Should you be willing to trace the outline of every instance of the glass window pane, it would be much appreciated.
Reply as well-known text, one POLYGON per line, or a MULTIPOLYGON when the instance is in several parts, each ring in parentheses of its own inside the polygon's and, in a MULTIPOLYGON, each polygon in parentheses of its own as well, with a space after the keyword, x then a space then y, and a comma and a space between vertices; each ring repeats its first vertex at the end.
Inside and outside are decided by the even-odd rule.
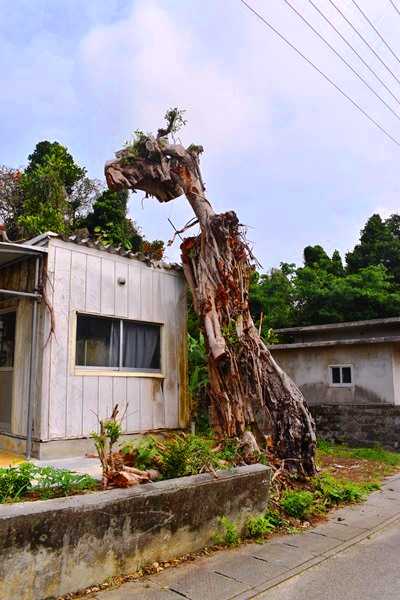
POLYGON ((352 382, 351 371, 351 367, 342 367, 342 383, 347 384, 351 384, 352 382))
POLYGON ((340 374, 340 367, 331 367, 332 383, 335 384, 339 384, 341 383, 340 374))
POLYGON ((120 324, 120 320, 83 315, 77 315, 76 363, 80 366, 107 367, 112 367, 117 368, 119 364, 120 324))
POLYGON ((13 367, 14 359, 15 330, 16 318, 16 312, 6 313, 0 314, 0 367, 13 367))
POLYGON ((123 367, 141 370, 160 370, 161 366, 160 353, 160 326, 141 323, 123 321, 123 367))

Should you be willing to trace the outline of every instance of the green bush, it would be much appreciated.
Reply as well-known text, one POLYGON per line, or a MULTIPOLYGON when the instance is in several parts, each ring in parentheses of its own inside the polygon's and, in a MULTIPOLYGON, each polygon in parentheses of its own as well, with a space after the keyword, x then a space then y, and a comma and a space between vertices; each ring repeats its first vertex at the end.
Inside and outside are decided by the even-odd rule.
POLYGON ((218 525, 219 529, 214 535, 213 539, 214 543, 220 545, 224 544, 230 546, 237 545, 240 541, 240 537, 236 525, 227 516, 223 516, 218 518, 218 525))
POLYGON ((137 444, 130 442, 124 444, 121 448, 121 452, 126 455, 131 455, 135 465, 137 468, 145 471, 151 469, 158 468, 158 464, 161 459, 160 451, 157 445, 157 441, 152 435, 144 438, 137 444))
POLYGON ((0 469, 0 503, 16 501, 22 500, 31 494, 36 496, 41 499, 45 499, 53 497, 69 495, 91 489, 95 489, 99 483, 96 480, 88 475, 74 473, 70 471, 61 469, 56 469, 50 466, 43 467, 39 467, 31 463, 24 463, 17 466, 0 469))
POLYGON ((249 537, 257 539, 261 538, 275 529, 275 525, 269 520, 267 516, 259 516, 257 517, 250 517, 247 522, 247 532, 249 537))
POLYGON ((304 519, 310 514, 312 506, 314 502, 314 496, 312 492, 305 490, 293 491, 295 490, 288 490, 283 495, 281 502, 281 506, 287 515, 299 519, 304 519))
POLYGON ((221 467, 220 460, 217 453, 213 452, 213 441, 209 439, 190 434, 181 434, 169 439, 163 443, 162 460, 161 468, 163 475, 167 478, 179 477, 198 474, 213 469, 217 469, 221 467))

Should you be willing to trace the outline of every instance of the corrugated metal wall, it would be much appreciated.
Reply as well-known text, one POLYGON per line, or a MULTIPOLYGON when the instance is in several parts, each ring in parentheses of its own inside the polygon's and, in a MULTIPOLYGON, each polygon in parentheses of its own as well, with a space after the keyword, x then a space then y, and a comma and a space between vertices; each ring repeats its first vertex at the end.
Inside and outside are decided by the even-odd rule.
MULTIPOLYGON (((180 400, 184 403, 186 390, 186 372, 182 365, 185 361, 186 307, 185 285, 183 278, 178 272, 150 267, 141 262, 55 239, 49 242, 47 295, 54 312, 55 332, 44 349, 42 389, 40 404, 40 438, 44 440, 87 436, 98 427, 97 418, 109 417, 113 404, 118 403, 124 416, 124 431, 128 433, 141 432, 152 429, 180 427, 180 400), (74 364, 75 328, 76 311, 153 322, 162 323, 162 361, 165 378, 131 376, 77 375, 74 364), (124 287, 117 284, 119 276, 126 280, 124 287)), ((47 313, 43 339, 49 335, 50 319, 47 313)))

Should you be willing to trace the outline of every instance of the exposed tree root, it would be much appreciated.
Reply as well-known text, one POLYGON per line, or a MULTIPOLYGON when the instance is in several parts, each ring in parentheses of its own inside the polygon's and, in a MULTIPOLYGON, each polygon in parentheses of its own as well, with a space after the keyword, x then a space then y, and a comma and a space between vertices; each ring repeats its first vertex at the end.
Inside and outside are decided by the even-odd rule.
POLYGON ((285 468, 307 476, 315 474, 315 425, 300 390, 276 363, 260 337, 250 315, 248 294, 250 278, 254 268, 254 259, 245 240, 243 230, 234 211, 216 215, 205 195, 205 190, 199 168, 199 157, 203 147, 191 145, 187 148, 176 144, 170 144, 167 136, 173 129, 177 111, 171 111, 166 115, 169 125, 156 136, 142 136, 131 146, 117 153, 116 159, 107 163, 105 171, 108 184, 111 189, 130 188, 134 190, 142 190, 164 202, 185 194, 200 224, 200 236, 185 239, 181 246, 184 272, 193 296, 194 307, 200 319, 208 350, 212 423, 218 436, 241 437, 248 428, 253 432, 259 444, 279 460, 284 460, 285 468))

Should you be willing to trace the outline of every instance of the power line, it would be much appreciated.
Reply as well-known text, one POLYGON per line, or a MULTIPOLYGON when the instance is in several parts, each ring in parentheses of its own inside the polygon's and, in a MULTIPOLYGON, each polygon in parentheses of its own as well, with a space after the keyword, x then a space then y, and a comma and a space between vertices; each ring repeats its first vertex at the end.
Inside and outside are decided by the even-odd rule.
POLYGON ((283 0, 284 3, 288 5, 291 10, 301 19, 328 48, 337 56, 368 89, 377 97, 396 118, 400 121, 400 116, 396 112, 379 94, 357 70, 338 52, 310 22, 293 6, 289 0, 283 0))
POLYGON ((396 5, 393 0, 389 0, 389 1, 395 10, 399 15, 400 17, 400 11, 398 7, 396 5))
POLYGON ((365 19, 369 24, 382 41, 384 44, 394 57, 399 63, 400 65, 400 60, 396 53, 393 50, 372 22, 365 13, 360 7, 355 0, 351 0, 365 19))
POLYGON ((394 143, 400 147, 400 141, 395 138, 379 123, 372 117, 336 83, 327 75, 305 55, 291 42, 271 24, 271 23, 244 0, 238 0, 251 12, 267 27, 302 58, 322 76, 327 81, 361 113, 394 143))
POLYGON ((328 0, 330 3, 342 17, 357 35, 367 46, 375 56, 385 68, 400 85, 400 80, 387 64, 383 60, 368 41, 357 29, 353 24, 343 12, 332 0, 328 0))
POLYGON ((400 104, 400 100, 391 90, 375 71, 364 59, 359 53, 352 45, 342 34, 334 24, 320 9, 312 0, 308 0, 309 2, 320 15, 334 30, 337 34, 356 55, 365 66, 375 77, 382 85, 393 98, 396 102, 400 104))

